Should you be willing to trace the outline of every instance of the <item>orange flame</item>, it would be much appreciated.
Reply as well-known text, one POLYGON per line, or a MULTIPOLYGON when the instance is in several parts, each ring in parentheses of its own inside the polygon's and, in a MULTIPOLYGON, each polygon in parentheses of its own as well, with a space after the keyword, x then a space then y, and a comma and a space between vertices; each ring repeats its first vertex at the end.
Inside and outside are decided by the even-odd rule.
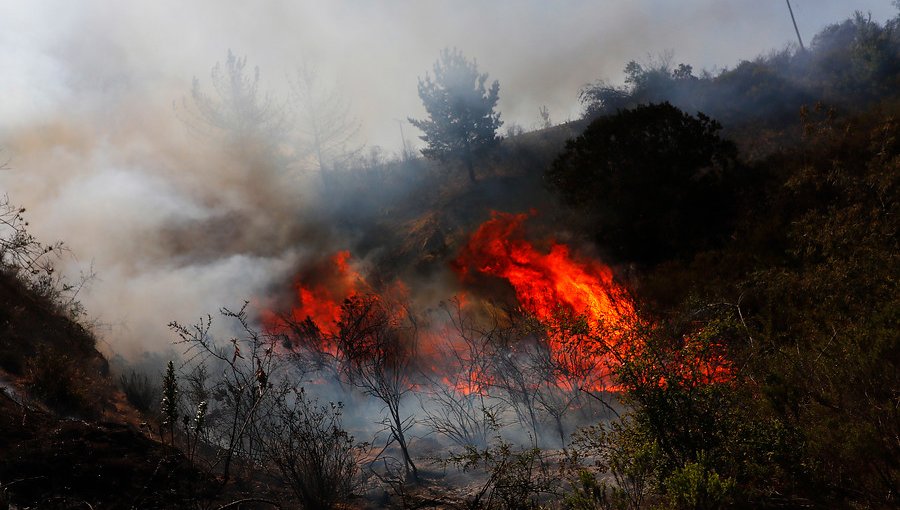
MULTIPOLYGON (((469 270, 502 278, 510 283, 521 306, 544 324, 555 324, 560 310, 584 317, 592 331, 603 325, 613 330, 617 327, 625 327, 635 316, 634 306, 624 289, 614 281, 612 269, 596 260, 578 260, 571 255, 568 246, 551 241, 548 254, 537 250, 523 235, 523 223, 529 215, 492 212, 492 217, 478 228, 453 265, 463 280, 469 279, 469 270)), ((611 389, 610 382, 598 374, 612 362, 607 355, 599 354, 611 346, 596 346, 596 338, 589 340, 586 335, 570 335, 550 334, 549 341, 554 357, 570 373, 580 372, 592 376, 591 389, 611 389)), ((568 382, 560 379, 559 384, 564 387, 568 382)))
MULTIPOLYGON (((509 282, 520 306, 546 326, 549 351, 560 371, 553 384, 563 390, 621 391, 621 387, 610 375, 620 362, 639 355, 644 348, 631 329, 640 324, 634 305, 625 289, 615 281, 612 270, 600 261, 575 256, 566 245, 548 239, 545 250, 539 249, 525 238, 523 224, 530 215, 493 212, 490 218, 475 231, 452 265, 464 284, 470 283, 477 274, 494 276, 509 282), (575 316, 584 326, 566 324, 565 319, 575 316)), ((373 292, 360 274, 350 263, 350 252, 341 250, 325 264, 299 276, 295 284, 297 300, 287 318, 297 323, 310 319, 321 331, 330 351, 337 348, 329 342, 338 335, 343 303, 354 296, 373 292)), ((461 359, 467 356, 460 345, 445 345, 445 340, 454 336, 448 331, 420 331, 419 359, 431 365, 440 382, 463 395, 484 394, 492 385, 491 375, 483 370, 470 367, 467 373, 450 373, 455 370, 439 362, 451 356, 461 359)), ((696 342, 688 338, 667 369, 670 374, 688 371, 700 374, 699 383, 728 381, 732 372, 724 355, 705 359, 696 355, 696 342)), ((383 290, 384 294, 375 298, 403 302, 408 295, 405 285, 399 281, 383 290)), ((405 317, 404 307, 387 306, 394 320, 399 321, 405 317)), ((465 309, 471 300, 469 293, 461 292, 457 298, 460 307, 465 309)), ((279 332, 278 321, 264 318, 268 331, 279 332)), ((662 387, 669 383, 661 377, 655 383, 662 387)))
POLYGON ((491 219, 481 225, 457 259, 455 266, 464 278, 469 267, 473 267, 482 273, 504 278, 513 286, 518 300, 525 309, 542 320, 551 320, 561 304, 576 314, 585 315, 592 325, 618 323, 634 315, 634 309, 623 288, 614 282, 611 268, 597 261, 573 259, 566 245, 551 242, 549 254, 541 253, 522 237, 522 224, 528 215, 493 212, 491 219))
MULTIPOLYGON (((296 293, 296 302, 291 308, 288 319, 296 323, 300 323, 309 318, 326 336, 336 335, 341 314, 341 305, 346 299, 359 293, 364 284, 363 278, 349 263, 350 251, 340 251, 331 257, 327 263, 318 265, 315 269, 317 273, 308 278, 298 277, 294 285, 296 293)), ((276 314, 267 312, 262 318, 268 332, 278 332, 283 329, 276 314)))
MULTIPOLYGON (((581 374, 580 386, 599 391, 617 391, 623 389, 610 379, 609 373, 621 362, 639 355, 644 348, 630 330, 640 324, 634 305, 624 288, 615 281, 611 269, 599 261, 574 257, 567 246, 550 239, 548 252, 542 252, 525 239, 523 225, 529 215, 492 212, 491 218, 478 228, 455 262, 454 267, 464 281, 470 278, 470 270, 504 279, 511 285, 521 306, 549 328, 548 341, 552 356, 567 374, 581 374), (576 328, 559 327, 560 310, 586 319, 588 330, 580 333, 576 328)), ((696 354, 696 339, 686 339, 684 346, 675 353, 676 360, 669 370, 699 374, 698 383, 724 382, 730 379, 730 366, 723 355, 714 355, 710 360, 696 354)), ((560 376, 557 381, 558 387, 572 389, 573 380, 560 376)), ((657 384, 666 385, 661 379, 657 384)))

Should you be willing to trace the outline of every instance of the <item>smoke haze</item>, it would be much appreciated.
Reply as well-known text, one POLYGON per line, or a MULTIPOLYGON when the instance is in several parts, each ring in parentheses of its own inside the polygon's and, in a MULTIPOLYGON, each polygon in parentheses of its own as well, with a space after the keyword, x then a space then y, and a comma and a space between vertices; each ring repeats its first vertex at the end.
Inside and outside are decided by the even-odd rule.
MULTIPOLYGON (((795 41, 784 1, 697 1, 452 1, 430 2, 295 1, 247 2, 210 0, 191 2, 11 1, 0 4, 0 147, 8 168, 0 174, 0 182, 14 203, 27 206, 34 233, 45 241, 64 240, 71 250, 61 269, 73 276, 92 263, 100 277, 81 298, 90 312, 112 326, 104 337, 114 350, 126 353, 167 348, 173 337, 164 325, 171 320, 190 322, 194 317, 263 293, 275 281, 288 280, 299 263, 343 247, 317 219, 314 172, 284 173, 276 162, 237 154, 227 142, 192 135, 179 115, 182 98, 189 96, 193 78, 209 91, 211 67, 231 50, 260 71, 260 88, 277 99, 287 97, 287 78, 304 59, 316 65, 323 80, 337 84, 361 123, 358 142, 398 151, 402 143, 397 120, 425 115, 416 92, 417 79, 429 71, 441 48, 456 46, 501 84, 499 108, 505 121, 530 128, 539 123, 538 108, 546 104, 555 123, 579 116, 578 89, 599 77, 618 82, 625 62, 673 49, 676 61, 707 69, 722 68, 795 41)), ((806 42, 824 26, 861 9, 880 22, 897 12, 890 1, 794 0, 794 10, 806 42)), ((407 139, 418 135, 406 124, 407 139)))

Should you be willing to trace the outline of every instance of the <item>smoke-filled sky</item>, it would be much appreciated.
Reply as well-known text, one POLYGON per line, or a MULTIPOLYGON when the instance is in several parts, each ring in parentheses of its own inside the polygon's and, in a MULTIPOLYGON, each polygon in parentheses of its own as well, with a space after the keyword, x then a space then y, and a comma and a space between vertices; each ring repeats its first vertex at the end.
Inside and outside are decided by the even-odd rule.
MULTIPOLYGON (((423 114, 416 92, 416 79, 429 70, 441 48, 456 46, 502 84, 500 108, 507 120, 529 128, 538 121, 538 107, 545 104, 558 122, 578 115, 577 92, 582 85, 598 78, 619 80, 624 63, 672 50, 675 61, 690 63, 695 69, 724 67, 796 41, 784 0, 594 0, 572 1, 520 0, 368 1, 358 0, 320 1, 294 0, 246 2, 237 0, 153 1, 8 1, 0 3, 0 77, 4 98, 0 111, 3 127, 76 110, 114 110, 121 100, 147 101, 147 107, 164 108, 188 89, 192 77, 208 77, 209 69, 230 49, 259 66, 264 83, 273 91, 284 89, 285 77, 304 58, 317 64, 326 79, 339 83, 363 124, 363 141, 395 150, 400 144, 396 120, 423 114)), ((889 0, 793 0, 799 27, 807 43, 819 29, 860 9, 881 22, 897 12, 889 0)))
MULTIPOLYGON (((0 155, 9 167, 0 174, 0 187, 17 204, 28 206, 34 231, 44 240, 63 239, 74 256, 63 263, 70 274, 93 263, 100 278, 82 298, 93 315, 112 325, 105 340, 122 350, 156 349, 172 340, 164 325, 173 318, 184 321, 253 295, 318 248, 289 227, 313 199, 307 192, 260 179, 261 172, 241 167, 215 147, 200 148, 179 118, 176 105, 188 94, 194 77, 208 87, 211 67, 231 50, 259 68, 262 86, 278 99, 286 95, 288 77, 302 60, 317 66, 321 80, 337 84, 361 124, 359 142, 396 152, 401 144, 398 120, 425 114, 416 92, 417 79, 429 71, 441 48, 456 46, 500 83, 502 119, 529 129, 539 122, 538 108, 546 104, 555 123, 579 116, 578 89, 597 78, 620 83, 623 64, 672 51, 674 61, 692 64, 695 69, 720 69, 796 41, 784 0, 625 0, 541 1, 536 0, 450 1, 283 0, 250 2, 235 0, 77 1, 5 0, 0 3, 0 155)), ((890 0, 792 0, 805 43, 828 23, 840 21, 859 9, 881 22, 897 13, 890 0)), ((406 138, 415 139, 415 129, 405 122, 406 138)))

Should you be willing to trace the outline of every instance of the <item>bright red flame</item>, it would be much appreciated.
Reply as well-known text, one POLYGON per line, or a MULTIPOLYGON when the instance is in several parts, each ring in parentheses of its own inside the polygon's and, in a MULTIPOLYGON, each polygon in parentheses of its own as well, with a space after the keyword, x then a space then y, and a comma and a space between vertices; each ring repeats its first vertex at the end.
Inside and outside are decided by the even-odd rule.
MULTIPOLYGON (((609 374, 621 361, 639 355, 643 348, 629 331, 639 323, 634 305, 624 288, 614 281, 612 270, 597 260, 574 258, 567 246, 551 240, 546 253, 539 250, 525 238, 523 224, 529 215, 492 212, 492 217, 478 228, 453 265, 463 281, 470 279, 470 270, 504 279, 512 286, 520 305, 550 329, 548 340, 552 355, 568 376, 580 374, 582 387, 597 390, 615 391, 622 388, 611 381, 609 374), (554 328, 559 322, 560 311, 587 319, 588 332, 580 332, 571 328, 554 328)), ((729 370, 724 358, 711 361, 690 356, 689 349, 684 349, 675 369, 679 371, 695 368, 703 375, 702 382, 720 382, 728 378, 729 370)), ((573 379, 561 375, 556 383, 561 387, 572 389, 573 379)))
MULTIPOLYGON (((349 263, 350 251, 340 251, 334 255, 324 264, 318 264, 313 275, 307 278, 298 277, 295 284, 297 302, 291 307, 288 319, 296 323, 300 323, 309 318, 326 336, 338 334, 338 324, 341 314, 341 306, 344 300, 359 293, 365 285, 363 278, 349 263)), ((280 320, 272 314, 263 318, 269 331, 278 331, 280 320)))
MULTIPOLYGON (((612 371, 623 361, 640 355, 645 348, 632 328, 641 324, 629 295, 615 280, 611 269, 598 260, 576 257, 566 245, 548 239, 542 251, 526 239, 523 224, 529 215, 493 212, 491 217, 475 231, 452 265, 463 283, 468 285, 477 273, 497 277, 510 283, 520 306, 547 327, 548 347, 556 365, 562 368, 553 384, 564 390, 618 391, 622 389, 611 377, 612 371), (581 325, 565 323, 571 317, 578 318, 581 325)), ((322 331, 326 351, 335 351, 333 339, 338 335, 343 303, 354 296, 374 292, 350 262, 350 252, 342 251, 296 278, 296 301, 286 319, 300 324, 308 318, 322 331)), ((466 358, 461 345, 446 345, 445 340, 454 336, 448 331, 420 331, 419 359, 431 366, 441 382, 463 394, 484 394, 492 384, 491 376, 486 370, 469 368, 468 373, 455 373, 440 361, 450 356, 459 359, 466 358)), ((665 366, 668 374, 699 373, 698 383, 722 382, 730 379, 730 368, 724 356, 702 357, 695 341, 686 338, 683 346, 665 366)), ((398 280, 376 297, 391 303, 407 301, 408 289, 398 280)), ((269 331, 278 332, 285 324, 272 313, 263 318, 269 331)), ((405 317, 405 307, 388 306, 393 319, 399 322, 405 317)), ((457 297, 459 306, 464 309, 472 299, 464 292, 457 297)), ((655 383, 665 387, 667 381, 660 376, 655 383)))
MULTIPOLYGON (((521 306, 544 324, 556 324, 560 311, 584 317, 592 331, 603 325, 613 330, 617 327, 625 327, 635 316, 634 307, 623 288, 614 281, 612 269, 596 260, 579 260, 572 256, 566 245, 551 241, 548 253, 541 252, 524 237, 523 223, 529 215, 493 212, 491 218, 479 227, 457 259, 454 267, 464 281, 470 276, 468 272, 473 269, 477 272, 502 278, 510 283, 521 306)), ((595 338, 589 339, 587 335, 573 335, 551 334, 549 338, 552 353, 568 374, 581 374, 592 389, 612 389, 607 378, 603 376, 612 362, 609 349, 612 345, 598 346, 595 338)), ((567 386, 571 382, 560 378, 558 385, 567 386)))
POLYGON ((574 260, 566 245, 551 242, 549 254, 541 253, 522 236, 522 224, 527 218, 526 214, 515 215, 493 212, 491 219, 481 225, 457 259, 455 266, 464 278, 470 267, 482 273, 504 278, 513 286, 519 303, 529 312, 542 320, 551 320, 562 305, 577 314, 585 315, 593 326, 602 323, 612 325, 620 323, 622 319, 634 317, 634 309, 623 288, 613 281, 612 269, 596 260, 574 260))

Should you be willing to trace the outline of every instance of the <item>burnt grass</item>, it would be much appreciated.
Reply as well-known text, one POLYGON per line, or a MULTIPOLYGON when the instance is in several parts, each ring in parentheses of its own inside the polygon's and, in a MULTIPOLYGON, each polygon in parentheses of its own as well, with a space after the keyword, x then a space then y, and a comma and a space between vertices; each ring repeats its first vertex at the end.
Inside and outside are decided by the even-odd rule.
POLYGON ((199 501, 212 499, 222 491, 214 480, 195 469, 180 451, 152 440, 129 425, 106 422, 93 423, 75 419, 58 418, 50 413, 27 406, 4 392, 0 396, 0 480, 10 504, 24 507, 55 508, 85 508, 87 504, 94 508, 168 508, 191 506, 199 501))
POLYGON ((134 411, 122 406, 123 399, 110 380, 107 361, 95 347, 95 339, 84 327, 64 315, 52 298, 37 294, 15 275, 0 272, 0 508, 9 503, 24 508, 163 508, 182 507, 222 492, 213 479, 193 467, 181 452, 147 437, 135 424, 134 411))

